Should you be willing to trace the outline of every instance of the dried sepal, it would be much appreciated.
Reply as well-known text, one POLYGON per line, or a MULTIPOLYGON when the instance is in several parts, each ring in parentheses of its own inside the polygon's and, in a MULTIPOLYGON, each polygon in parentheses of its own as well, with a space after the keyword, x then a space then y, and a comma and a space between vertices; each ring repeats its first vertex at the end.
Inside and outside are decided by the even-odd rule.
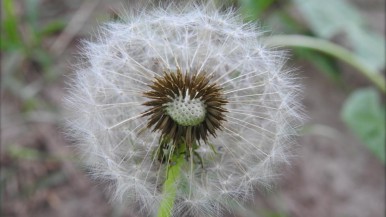
MULTIPOLYGON (((154 78, 152 83, 148 86, 150 90, 142 94, 150 100, 142 104, 150 108, 143 113, 143 116, 149 116, 147 126, 154 131, 160 131, 162 144, 166 147, 165 141, 170 141, 173 146, 179 146, 183 144, 187 146, 187 150, 193 147, 201 141, 207 142, 209 135, 216 136, 216 131, 220 129, 222 124, 225 120, 225 114, 227 111, 224 106, 226 105, 227 101, 223 95, 222 90, 216 83, 212 83, 206 73, 202 72, 191 73, 187 72, 183 73, 179 67, 176 72, 164 71, 163 75, 154 78)), ((158 156, 159 159, 163 157, 158 156)))

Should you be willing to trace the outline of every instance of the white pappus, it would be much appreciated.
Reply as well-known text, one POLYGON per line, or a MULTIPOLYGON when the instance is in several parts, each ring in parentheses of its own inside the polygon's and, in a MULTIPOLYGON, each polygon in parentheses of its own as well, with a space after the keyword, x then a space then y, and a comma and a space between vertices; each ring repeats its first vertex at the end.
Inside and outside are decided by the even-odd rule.
MULTIPOLYGON (((109 22, 99 30, 97 40, 83 43, 85 62, 78 68, 70 85, 66 103, 69 112, 68 133, 76 142, 84 161, 94 177, 106 181, 111 187, 113 200, 139 207, 144 215, 151 215, 155 213, 163 197, 162 186, 166 177, 166 160, 160 154, 160 138, 176 138, 176 142, 189 140, 194 149, 194 166, 188 163, 181 168, 181 175, 177 183, 176 202, 173 211, 173 216, 219 216, 233 203, 240 203, 252 196, 257 187, 267 188, 279 174, 278 167, 288 161, 288 152, 294 145, 293 137, 300 123, 301 115, 298 97, 300 88, 292 74, 284 65, 286 60, 284 53, 267 49, 260 41, 261 33, 254 24, 242 22, 235 11, 220 11, 201 6, 192 5, 184 7, 173 7, 148 9, 135 16, 128 16, 119 21, 109 22), (164 78, 162 85, 175 81, 165 75, 176 75, 181 72, 181 84, 164 86, 165 92, 150 87, 164 78), (149 103, 149 96, 152 90, 157 98, 170 99, 170 103, 149 103), (161 114, 167 124, 148 124, 150 120, 158 118, 161 114), (168 93, 177 87, 181 96, 157 96, 168 93), (180 127, 183 135, 180 139, 178 130, 161 131, 166 127, 171 128, 176 124, 176 129, 180 127), (187 79, 194 80, 202 77, 201 83, 191 81, 189 88, 183 89, 187 79), (152 116, 143 114, 157 106, 161 107, 152 116), (210 103, 211 91, 216 92, 217 99, 210 103), (187 97, 191 90, 196 96, 187 97), (219 106, 223 111, 214 113, 219 106), (192 135, 186 135, 190 129, 192 135)), ((166 157, 168 150, 162 150, 166 157)))

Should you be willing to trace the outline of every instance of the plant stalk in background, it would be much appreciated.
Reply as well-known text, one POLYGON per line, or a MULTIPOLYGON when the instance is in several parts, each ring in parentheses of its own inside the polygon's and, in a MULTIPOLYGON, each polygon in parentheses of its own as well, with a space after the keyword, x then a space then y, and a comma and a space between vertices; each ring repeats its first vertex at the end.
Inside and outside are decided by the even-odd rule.
POLYGON ((329 41, 312 37, 300 35, 283 35, 281 36, 276 36, 270 37, 265 40, 266 44, 273 46, 281 46, 300 47, 305 48, 312 49, 328 54, 337 58, 345 62, 358 70, 362 75, 366 77, 376 86, 384 93, 386 93, 386 87, 385 78, 379 73, 366 66, 361 60, 344 48, 340 46, 329 41))

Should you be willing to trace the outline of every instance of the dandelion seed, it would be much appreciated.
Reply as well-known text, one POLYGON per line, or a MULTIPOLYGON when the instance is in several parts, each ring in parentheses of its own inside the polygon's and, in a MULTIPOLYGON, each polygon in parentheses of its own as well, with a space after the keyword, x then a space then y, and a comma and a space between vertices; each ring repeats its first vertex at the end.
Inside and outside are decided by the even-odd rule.
POLYGON ((284 70, 285 57, 282 52, 268 50, 259 42, 260 32, 251 24, 242 23, 233 11, 221 12, 201 6, 189 6, 180 8, 171 6, 166 9, 149 9, 137 16, 127 17, 120 22, 107 23, 100 31, 98 40, 86 43, 83 51, 88 63, 78 69, 71 85, 66 105, 72 114, 68 120, 69 134, 77 140, 82 156, 96 178, 106 181, 112 186, 112 200, 138 207, 146 217, 154 214, 165 196, 161 189, 167 178, 167 170, 175 163, 172 156, 183 155, 185 163, 180 170, 176 185, 174 216, 220 216, 229 204, 238 204, 251 197, 255 189, 261 186, 267 187, 279 173, 276 169, 280 164, 288 162, 288 152, 291 148, 293 131, 300 123, 299 107, 297 98, 299 89, 289 70, 284 70))

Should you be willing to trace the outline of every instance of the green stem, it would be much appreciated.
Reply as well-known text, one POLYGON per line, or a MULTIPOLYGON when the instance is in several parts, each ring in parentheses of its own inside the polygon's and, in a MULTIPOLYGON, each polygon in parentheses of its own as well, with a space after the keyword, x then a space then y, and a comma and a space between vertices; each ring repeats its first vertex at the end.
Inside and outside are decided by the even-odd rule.
POLYGON ((164 196, 159 208, 157 217, 171 217, 172 215, 172 211, 174 204, 176 193, 176 179, 177 181, 180 175, 180 169, 183 164, 185 160, 183 154, 177 154, 172 158, 172 162, 176 163, 174 165, 170 165, 167 171, 167 178, 164 183, 163 188, 163 192, 164 196))
POLYGON ((301 47, 316 50, 327 54, 335 57, 343 61, 357 69, 361 73, 366 77, 374 84, 384 93, 386 93, 386 89, 385 78, 379 73, 366 66, 362 61, 348 50, 340 46, 329 41, 312 37, 300 35, 282 35, 280 36, 272 36, 265 39, 266 44, 270 46, 278 46, 301 47))

